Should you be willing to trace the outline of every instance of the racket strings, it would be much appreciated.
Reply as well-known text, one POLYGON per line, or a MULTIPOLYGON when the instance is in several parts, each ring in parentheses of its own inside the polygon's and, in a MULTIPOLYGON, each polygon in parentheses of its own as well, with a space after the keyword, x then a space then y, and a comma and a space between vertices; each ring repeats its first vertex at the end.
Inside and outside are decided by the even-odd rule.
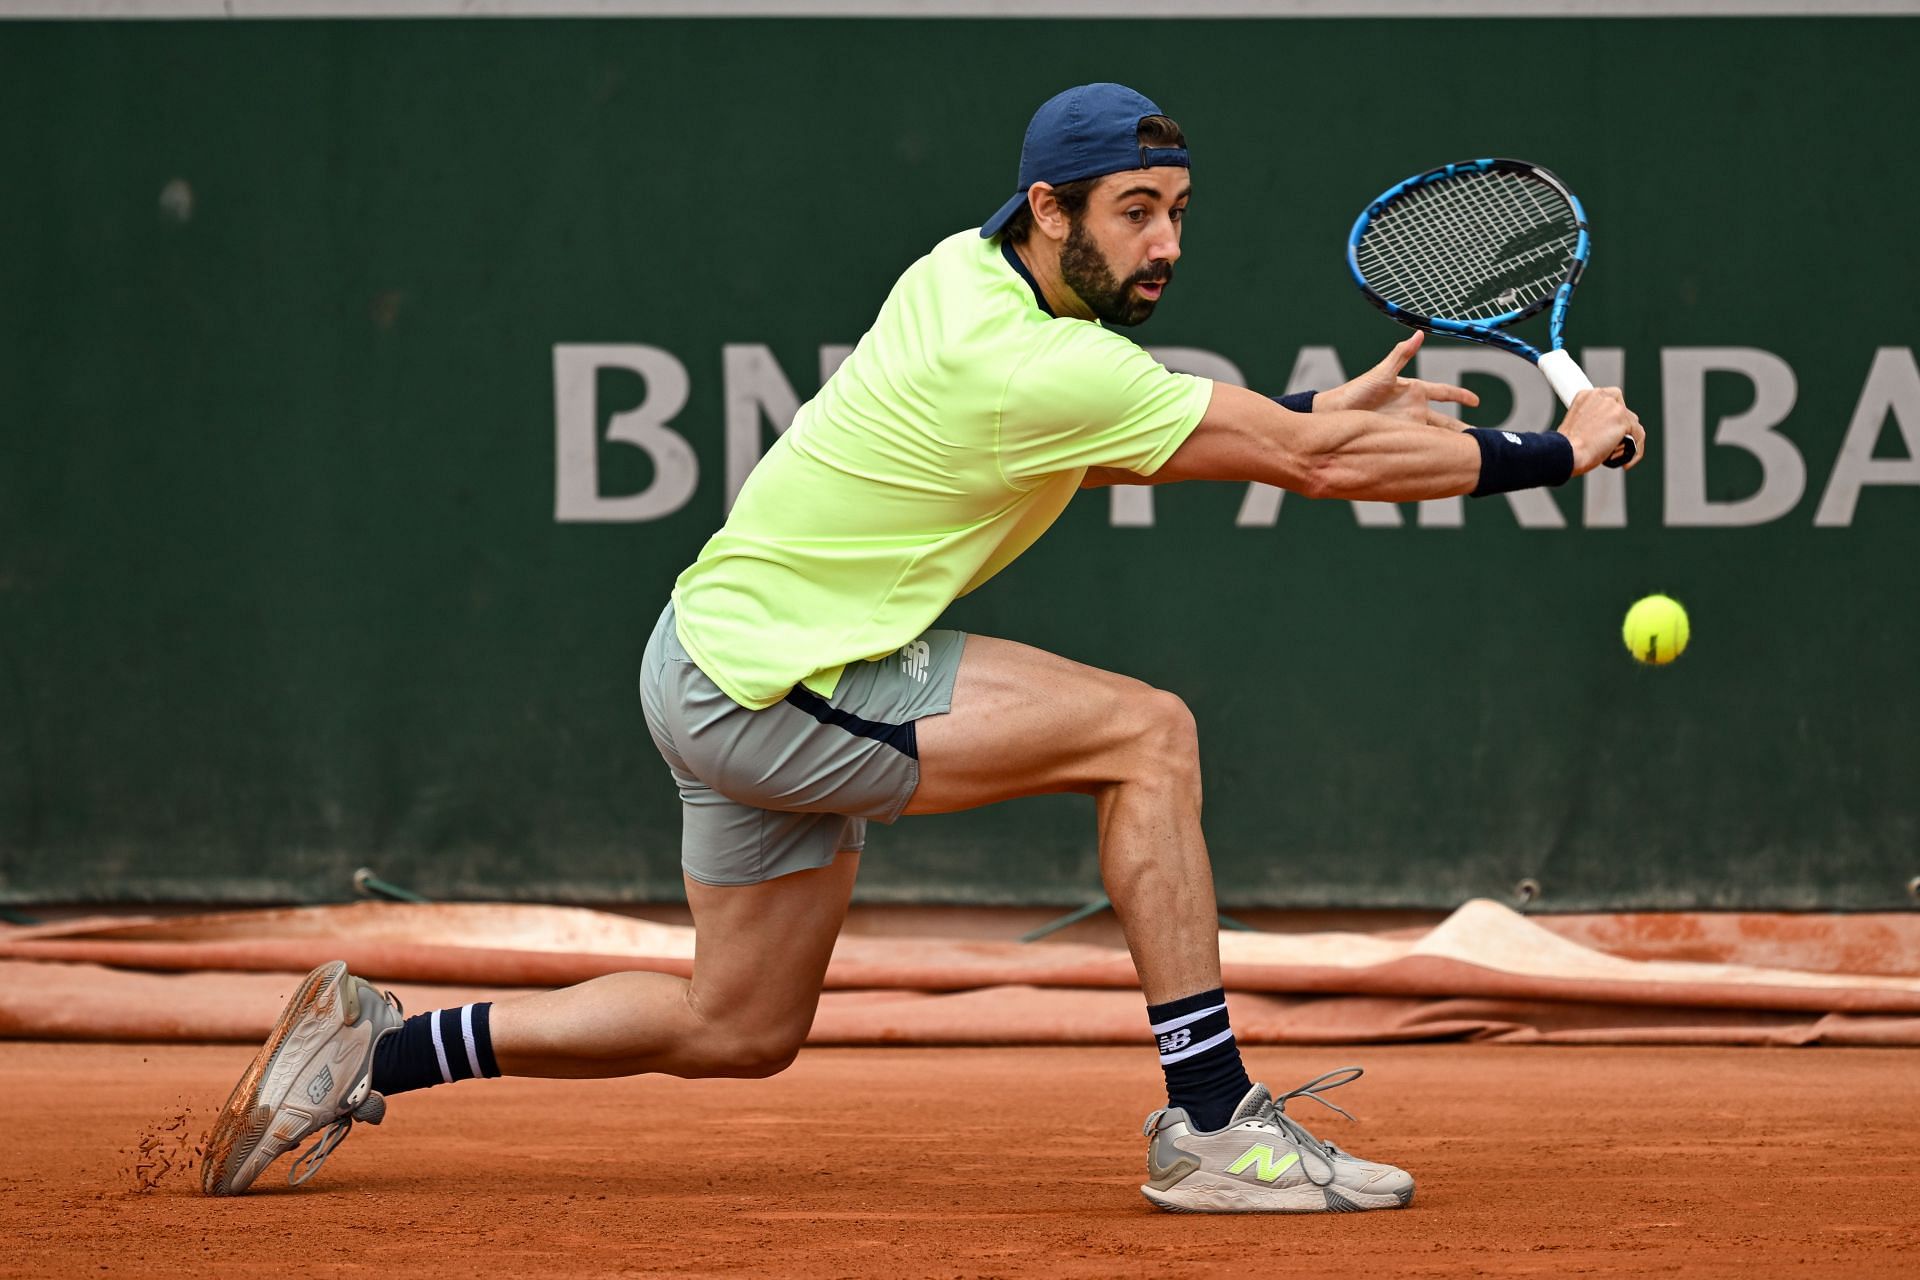
POLYGON ((1445 303, 1443 310, 1427 313, 1474 319, 1473 296, 1486 291, 1481 287, 1494 277, 1511 273, 1503 252, 1526 227, 1525 217, 1532 214, 1538 226, 1539 205, 1526 184, 1509 173, 1495 173, 1416 188, 1382 215, 1373 247, 1393 280, 1423 300, 1445 303))
POLYGON ((1484 319, 1527 305, 1539 297, 1542 284, 1555 284, 1565 258, 1546 257, 1540 250, 1566 241, 1557 235, 1540 248, 1527 248, 1528 230, 1555 230, 1530 183, 1504 172, 1416 189, 1399 208, 1387 211, 1392 220, 1377 247, 1394 280, 1437 308, 1426 313, 1464 319, 1484 319), (1511 247, 1517 243, 1522 246, 1516 259, 1511 247))
POLYGON ((1555 293, 1578 244, 1579 225, 1571 206, 1552 188, 1510 171, 1491 171, 1460 176, 1409 190, 1371 220, 1356 250, 1356 261, 1368 285, 1392 303, 1427 317, 1483 322, 1530 306, 1555 293))

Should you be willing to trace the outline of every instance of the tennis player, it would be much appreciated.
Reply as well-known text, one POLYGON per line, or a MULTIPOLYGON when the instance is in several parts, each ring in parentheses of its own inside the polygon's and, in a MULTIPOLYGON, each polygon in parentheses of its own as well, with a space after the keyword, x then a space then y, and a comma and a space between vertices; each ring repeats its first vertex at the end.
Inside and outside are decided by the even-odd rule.
POLYGON ((966 809, 1024 795, 1075 791, 1095 798, 1102 875, 1138 970, 1169 1101, 1149 1118, 1147 1199, 1161 1208, 1218 1212, 1339 1211, 1405 1206, 1414 1192, 1409 1174, 1315 1140, 1283 1107, 1358 1074, 1337 1071, 1277 1099, 1244 1072, 1223 993, 1194 718, 1176 694, 1008 640, 930 628, 954 599, 980 587, 1038 539, 1082 487, 1184 480, 1261 481, 1316 498, 1409 501, 1559 484, 1596 466, 1630 434, 1645 457, 1642 428, 1614 389, 1585 392, 1551 434, 1464 430, 1435 403, 1477 404, 1472 392, 1401 376, 1422 341, 1417 333, 1348 385, 1279 398, 1166 370, 1121 331, 1149 318, 1173 281, 1191 186, 1184 134, 1146 97, 1114 83, 1070 88, 1038 109, 1024 137, 1017 191, 979 227, 950 236, 904 272, 858 346, 751 474, 725 524, 679 578, 646 648, 640 685, 645 719, 683 801, 683 866, 698 943, 693 978, 626 972, 551 992, 406 1017, 338 961, 310 974, 226 1105, 203 1168, 209 1194, 241 1193, 278 1156, 321 1131, 291 1175, 304 1181, 359 1119, 378 1122, 391 1095, 475 1077, 768 1076, 789 1065, 807 1035, 871 822, 966 809))

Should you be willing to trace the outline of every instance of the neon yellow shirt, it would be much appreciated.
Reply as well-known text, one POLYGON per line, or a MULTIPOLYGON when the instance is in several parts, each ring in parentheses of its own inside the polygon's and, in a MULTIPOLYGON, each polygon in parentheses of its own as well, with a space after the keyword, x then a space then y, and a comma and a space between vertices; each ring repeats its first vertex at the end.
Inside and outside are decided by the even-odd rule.
POLYGON ((675 582, 678 639, 705 674, 737 703, 754 709, 779 702, 796 683, 829 697, 847 663, 888 657, 927 629, 954 599, 977 588, 1028 548, 1067 506, 1090 465, 1153 474, 1199 424, 1211 397, 1210 381, 1169 371, 1131 340, 1089 321, 1049 316, 994 240, 970 230, 944 240, 900 277, 868 333, 750 474, 727 521, 675 582))

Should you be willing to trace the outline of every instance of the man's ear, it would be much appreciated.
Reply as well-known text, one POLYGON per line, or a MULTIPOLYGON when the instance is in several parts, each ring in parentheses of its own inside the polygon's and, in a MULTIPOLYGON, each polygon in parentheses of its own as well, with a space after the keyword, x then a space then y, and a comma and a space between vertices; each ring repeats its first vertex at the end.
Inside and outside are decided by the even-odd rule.
POLYGON ((1043 234, 1053 241, 1065 242, 1071 230, 1070 219, 1057 200, 1051 185, 1043 182, 1035 182, 1029 187, 1028 201, 1034 225, 1043 234))

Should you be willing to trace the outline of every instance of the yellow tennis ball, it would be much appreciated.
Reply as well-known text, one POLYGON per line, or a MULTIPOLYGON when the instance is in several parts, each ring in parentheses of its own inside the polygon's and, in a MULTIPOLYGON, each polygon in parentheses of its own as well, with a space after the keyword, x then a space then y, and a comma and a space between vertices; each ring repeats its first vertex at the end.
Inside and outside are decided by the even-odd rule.
POLYGON ((1664 594, 1653 594, 1638 600, 1627 612, 1622 629, 1623 640, 1635 659, 1645 664, 1664 665, 1679 657, 1686 647, 1690 636, 1690 625, 1686 611, 1679 602, 1664 594))

